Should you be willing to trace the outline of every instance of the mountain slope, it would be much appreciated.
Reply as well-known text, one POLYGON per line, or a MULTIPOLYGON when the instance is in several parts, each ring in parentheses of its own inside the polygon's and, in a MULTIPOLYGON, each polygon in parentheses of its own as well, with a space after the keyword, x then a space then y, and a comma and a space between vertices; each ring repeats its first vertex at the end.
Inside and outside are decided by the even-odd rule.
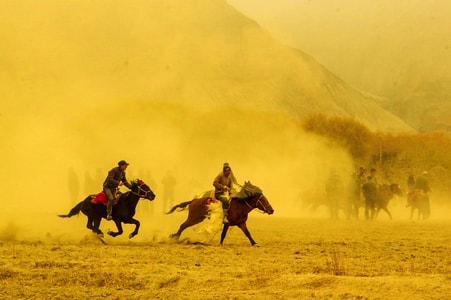
POLYGON ((373 98, 351 88, 309 56, 299 51, 285 47, 273 39, 256 23, 246 17, 222 0, 193 0, 181 1, 169 0, 97 2, 63 1, 42 1, 38 3, 6 0, 0 4, 2 19, 0 38, 5 42, 0 51, 2 68, 0 72, 3 99, 15 101, 14 108, 34 100, 26 109, 30 114, 37 110, 55 111, 64 110, 75 101, 78 106, 105 105, 113 101, 126 103, 128 99, 142 99, 181 102, 205 110, 224 105, 236 105, 257 110, 283 112, 295 119, 317 112, 352 117, 362 122, 372 129, 387 131, 410 131, 410 127, 401 120, 378 105, 373 98))

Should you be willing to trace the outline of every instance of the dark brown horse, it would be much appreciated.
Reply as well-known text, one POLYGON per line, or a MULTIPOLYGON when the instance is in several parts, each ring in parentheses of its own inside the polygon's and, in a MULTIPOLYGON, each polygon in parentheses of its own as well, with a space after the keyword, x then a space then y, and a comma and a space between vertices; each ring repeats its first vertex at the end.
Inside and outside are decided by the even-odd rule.
MULTIPOLYGON (((108 231, 108 234, 113 237, 123 234, 123 231, 121 223, 131 224, 135 224, 135 230, 128 236, 131 238, 138 234, 140 223, 139 221, 133 218, 135 214, 137 204, 140 198, 147 199, 151 201, 155 199, 155 195, 148 185, 141 180, 137 179, 131 183, 132 186, 131 191, 121 194, 117 204, 113 206, 113 220, 118 230, 117 232, 108 231)), ((80 213, 80 211, 88 217, 87 228, 91 230, 102 238, 104 233, 99 229, 102 218, 106 218, 107 216, 106 205, 99 203, 93 203, 92 200, 97 195, 89 195, 82 201, 72 208, 68 214, 57 215, 63 218, 69 218, 80 213)))
POLYGON ((389 203, 389 202, 394 196, 395 195, 402 197, 403 193, 401 189, 398 184, 393 183, 389 185, 385 184, 379 185, 377 197, 376 197, 374 205, 376 211, 375 216, 376 218, 381 210, 385 211, 388 215, 391 220, 392 216, 390 212, 387 207, 389 203))
MULTIPOLYGON (((240 192, 231 200, 228 211, 228 222, 223 225, 220 243, 222 245, 228 230, 229 226, 238 226, 248 238, 252 246, 256 244, 247 228, 246 223, 249 212, 256 208, 270 215, 274 213, 274 211, 267 199, 263 194, 261 189, 253 185, 249 182, 245 182, 240 192)), ((213 199, 210 197, 205 197, 181 203, 173 207, 168 213, 169 214, 177 210, 183 210, 188 207, 189 211, 187 220, 181 224, 178 231, 169 236, 178 240, 183 231, 187 228, 203 221, 204 219, 209 217, 210 211, 209 206, 217 200, 213 199)))

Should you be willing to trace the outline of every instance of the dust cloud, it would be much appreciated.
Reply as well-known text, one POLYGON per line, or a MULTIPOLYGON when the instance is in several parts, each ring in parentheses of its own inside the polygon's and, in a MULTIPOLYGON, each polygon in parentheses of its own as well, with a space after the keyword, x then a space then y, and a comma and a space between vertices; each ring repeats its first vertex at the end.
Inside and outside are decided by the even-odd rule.
MULTIPOLYGON (((162 214, 162 178, 171 171, 177 181, 174 203, 190 200, 195 194, 212 189, 213 178, 220 172, 224 162, 229 162, 239 182, 250 181, 261 188, 275 210, 275 216, 300 216, 307 213, 299 202, 299 195, 324 189, 324 183, 331 169, 336 169, 343 178, 349 178, 354 168, 350 159, 344 151, 332 147, 324 141, 303 132, 296 120, 276 109, 271 112, 265 102, 260 106, 213 101, 208 95, 235 78, 214 78, 196 85, 189 84, 205 79, 201 74, 210 71, 205 66, 198 69, 202 62, 190 60, 190 47, 181 36, 190 34, 190 25, 197 17, 172 8, 164 1, 153 1, 154 9, 143 14, 140 7, 145 1, 128 6, 126 1, 94 6, 76 1, 42 1, 38 3, 2 0, 0 36, 4 42, 0 49, 4 66, 0 72, 1 97, 0 124, 2 135, 0 148, 3 170, 0 175, 3 188, 0 230, 3 238, 61 236, 86 232, 84 216, 70 221, 57 218, 57 214, 66 212, 89 194, 100 192, 107 172, 123 158, 130 163, 127 173, 128 179, 139 178, 148 183, 157 195, 155 201, 137 209, 143 225, 157 232, 178 227, 180 216, 175 222, 162 214), (159 7, 176 22, 164 23, 159 15, 159 7), (204 85, 204 90, 192 88, 204 85)), ((208 54, 215 49, 207 43, 202 51, 208 54)), ((252 86, 256 92, 260 86, 252 86)))
MULTIPOLYGON (((95 109, 73 107, 71 116, 58 120, 30 119, 10 127, 11 135, 5 140, 9 146, 3 155, 9 159, 5 166, 7 176, 1 179, 7 188, 3 195, 2 223, 14 222, 19 231, 25 221, 26 225, 22 230, 30 229, 29 217, 36 214, 46 218, 32 226, 33 231, 47 222, 56 223, 48 219, 55 218, 57 213, 65 213, 89 194, 99 192, 108 170, 116 165, 121 158, 131 162, 126 174, 129 179, 139 178, 147 182, 158 196, 151 204, 154 216, 162 216, 162 179, 170 170, 176 179, 175 204, 189 200, 196 194, 213 188, 212 183, 214 178, 221 170, 223 162, 229 162, 240 184, 248 180, 261 188, 274 208, 277 216, 298 216, 302 214, 297 197, 302 191, 321 188, 329 169, 334 168, 348 174, 352 173, 350 161, 344 152, 327 147, 323 142, 302 132, 297 123, 286 116, 254 111, 247 111, 235 107, 203 108, 203 112, 183 105, 152 101, 128 101, 109 105, 108 112, 101 106, 95 109)), ((84 216, 77 230, 84 231, 84 216)), ((67 226, 68 220, 58 219, 62 226, 67 226)), ((146 218, 142 223, 153 223, 152 218, 146 218)), ((170 227, 175 229, 178 225, 174 223, 170 227)), ((171 222, 169 217, 162 222, 171 222)))
MULTIPOLYGON (((92 5, 75 2, 43 1, 38 4, 19 1, 2 1, 2 35, 3 41, 1 49, 4 67, 0 73, 2 107, 0 113, 2 136, 1 150, 3 170, 0 180, 3 184, 2 222, 14 221, 18 226, 32 214, 43 214, 50 218, 71 208, 76 198, 82 200, 87 194, 99 192, 107 172, 121 159, 129 161, 128 175, 130 179, 140 177, 151 185, 157 195, 155 206, 161 201, 162 177, 171 170, 177 180, 176 202, 185 201, 198 193, 212 188, 212 181, 224 162, 230 163, 240 181, 249 180, 262 189, 280 216, 294 212, 290 208, 300 191, 321 181, 327 169, 334 167, 349 173, 350 161, 342 151, 331 149, 300 130, 297 122, 285 114, 270 111, 264 102, 261 107, 230 104, 214 101, 209 93, 229 85, 226 78, 214 78, 199 85, 210 68, 220 68, 189 59, 192 51, 185 37, 198 27, 193 21, 202 14, 196 1, 184 3, 186 10, 175 10, 165 1, 153 1, 151 10, 141 10, 149 4, 139 1, 132 5, 125 2, 92 5), (204 91, 192 88, 204 85, 204 91)), ((196 50, 210 57, 217 44, 205 43, 205 48, 196 50)), ((209 35, 211 30, 231 34, 227 29, 210 27, 202 34, 209 35)), ((223 11, 209 11, 212 25, 220 26, 213 21, 223 11)), ((255 56, 252 65, 265 64, 264 57, 255 56)), ((227 16, 232 19, 242 17, 235 13, 227 16)), ((203 35, 191 37, 204 40, 203 35)), ((252 30, 245 33, 250 39, 252 30)))

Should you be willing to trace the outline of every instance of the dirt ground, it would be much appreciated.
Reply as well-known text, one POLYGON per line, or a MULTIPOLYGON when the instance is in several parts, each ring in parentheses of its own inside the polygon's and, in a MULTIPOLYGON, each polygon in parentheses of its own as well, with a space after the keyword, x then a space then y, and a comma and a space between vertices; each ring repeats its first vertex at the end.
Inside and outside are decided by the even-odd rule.
MULTIPOLYGON (((0 299, 7 299, 262 299, 303 299, 307 298, 332 299, 451 299, 451 221, 443 220, 414 221, 406 220, 391 221, 383 219, 375 221, 353 220, 329 220, 325 218, 286 218, 250 213, 248 227, 258 246, 252 247, 239 228, 232 228, 221 247, 218 234, 207 244, 195 243, 201 238, 195 229, 188 229, 178 244, 167 237, 174 232, 187 215, 183 213, 140 218, 142 224, 140 234, 130 241, 127 236, 132 230, 131 225, 124 225, 125 234, 115 238, 105 236, 105 246, 84 227, 87 219, 83 216, 63 220, 53 215, 30 217, 27 222, 10 222, 0 229, 0 299)), ((113 224, 104 220, 101 227, 105 232, 113 224)))

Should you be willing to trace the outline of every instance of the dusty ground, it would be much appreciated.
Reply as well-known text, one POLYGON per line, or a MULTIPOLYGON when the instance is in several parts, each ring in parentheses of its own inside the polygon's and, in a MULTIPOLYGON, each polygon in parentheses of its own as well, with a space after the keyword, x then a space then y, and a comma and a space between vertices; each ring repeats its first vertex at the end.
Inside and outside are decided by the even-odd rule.
MULTIPOLYGON (((196 244, 186 242, 176 243, 166 237, 176 230, 186 214, 139 218, 142 223, 140 235, 130 241, 126 236, 133 228, 125 226, 125 235, 115 238, 105 237, 106 245, 102 244, 84 228, 86 217, 60 219, 54 216, 37 216, 19 224, 10 222, 0 229, 0 299, 203 299, 295 299, 316 298, 339 299, 451 299, 451 221, 443 220, 415 221, 403 220, 397 221, 379 220, 374 222, 341 220, 333 221, 322 218, 284 218, 259 214, 252 212, 248 224, 251 232, 260 247, 252 247, 242 232, 235 228, 227 235, 224 246, 218 246, 219 235, 208 245, 196 244)), ((198 238, 194 230, 188 230, 185 235, 192 242, 198 238)), ((104 221, 102 229, 112 228, 112 223, 104 221)))

